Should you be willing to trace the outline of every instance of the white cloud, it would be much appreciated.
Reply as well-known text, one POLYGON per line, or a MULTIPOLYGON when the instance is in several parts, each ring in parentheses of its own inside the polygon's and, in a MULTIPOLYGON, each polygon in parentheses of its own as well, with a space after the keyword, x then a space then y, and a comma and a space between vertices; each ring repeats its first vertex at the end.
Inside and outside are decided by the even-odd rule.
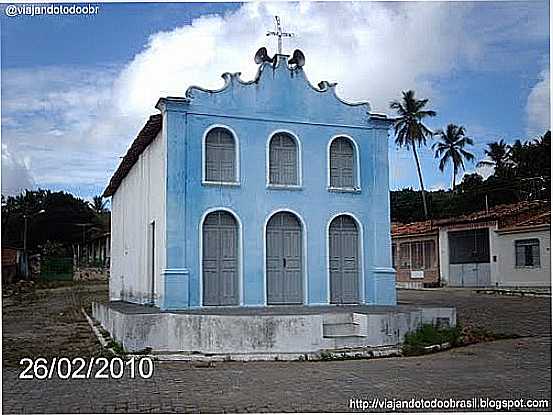
POLYGON ((193 21, 191 25, 153 35, 144 50, 124 69, 116 83, 115 93, 119 109, 142 115, 150 109, 160 95, 182 96, 189 84, 213 88, 222 86, 220 73, 242 71, 244 79, 251 79, 257 69, 253 62, 253 55, 259 46, 267 46, 271 52, 275 52, 275 39, 265 36, 266 30, 271 28, 273 15, 279 14, 286 30, 294 32, 297 36, 285 40, 285 49, 289 54, 296 46, 304 51, 307 61, 305 70, 312 83, 317 84, 319 80, 339 81, 338 90, 343 98, 351 100, 369 100, 376 110, 387 111, 389 101, 397 97, 401 89, 416 88, 422 96, 434 93, 428 80, 430 76, 447 72, 472 50, 464 40, 463 19, 467 7, 454 8, 441 4, 396 4, 392 7, 377 3, 362 3, 302 4, 288 3, 271 4, 248 3, 237 11, 223 16, 207 16, 193 21))
MULTIPOLYGON (((111 110, 112 84, 118 72, 112 68, 82 68, 47 67, 25 70, 10 69, 3 72, 3 93, 2 102, 3 120, 2 140, 7 146, 10 157, 27 158, 31 162, 26 166, 31 169, 34 180, 38 185, 93 185, 104 184, 119 161, 118 155, 122 153, 140 125, 140 120, 132 120, 111 110)), ((2 170, 3 176, 2 189, 19 188, 19 176, 6 173, 18 163, 5 163, 3 146, 2 170)))
POLYGON ((527 131, 530 136, 541 135, 546 131, 550 129, 550 72, 548 67, 540 72, 537 83, 532 88, 527 100, 526 110, 527 114, 527 131))
POLYGON ((2 181, 1 190, 3 195, 15 195, 20 193, 25 190, 34 188, 34 182, 28 167, 29 160, 24 160, 19 158, 11 153, 6 144, 2 144, 2 152, 1 156, 2 166, 2 173, 1 171, 2 181))
POLYGON ((493 175, 495 170, 494 166, 486 165, 481 165, 476 167, 475 172, 477 173, 485 179, 486 179, 492 175, 493 175))

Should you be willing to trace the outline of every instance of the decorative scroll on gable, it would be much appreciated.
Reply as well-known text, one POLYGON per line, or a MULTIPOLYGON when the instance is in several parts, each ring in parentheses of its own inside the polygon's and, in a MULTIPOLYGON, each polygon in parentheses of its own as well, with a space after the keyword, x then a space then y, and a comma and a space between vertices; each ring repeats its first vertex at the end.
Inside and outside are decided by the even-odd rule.
POLYGON ((390 121, 385 115, 371 113, 369 102, 349 103, 337 96, 336 83, 320 82, 316 88, 308 80, 303 69, 304 56, 297 50, 289 61, 289 55, 275 55, 274 59, 267 56, 255 57, 259 67, 256 77, 250 81, 245 81, 240 78, 240 73, 224 73, 222 76, 225 82, 222 88, 215 90, 206 89, 192 85, 186 92, 187 111, 242 116, 253 116, 257 118, 280 119, 312 123, 361 125, 366 126, 372 123, 388 125, 390 121))

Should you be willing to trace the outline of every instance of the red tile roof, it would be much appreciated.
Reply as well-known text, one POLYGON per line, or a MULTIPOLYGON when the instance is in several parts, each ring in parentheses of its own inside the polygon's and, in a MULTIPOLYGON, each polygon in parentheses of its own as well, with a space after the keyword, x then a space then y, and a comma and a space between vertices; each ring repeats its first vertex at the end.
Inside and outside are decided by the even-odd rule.
POLYGON ((392 236, 415 235, 420 234, 424 234, 428 233, 437 232, 438 228, 433 225, 432 221, 428 220, 428 221, 417 222, 406 224, 396 223, 392 223, 392 236))
POLYGON ((499 221, 499 227, 505 226, 506 224, 522 220, 543 212, 550 208, 550 201, 530 201, 528 202, 521 202, 513 204, 508 204, 498 205, 488 210, 484 210, 461 216, 437 220, 433 223, 439 226, 453 224, 457 224, 474 222, 495 221, 499 221))
POLYGON ((392 223, 392 236, 409 236, 436 232, 440 226, 467 223, 497 221, 499 229, 510 229, 514 228, 540 225, 551 223, 550 201, 531 201, 512 204, 507 204, 495 206, 487 211, 480 211, 461 216, 442 219, 417 222, 406 224, 396 223, 392 223))
POLYGON ((503 222, 500 227, 501 230, 511 230, 520 228, 524 228, 537 226, 546 225, 551 223, 551 214, 550 207, 548 207, 540 212, 531 212, 528 214, 517 217, 512 218, 512 220, 503 222))
POLYGON ((112 196, 138 159, 140 155, 155 138, 162 128, 162 119, 161 114, 151 115, 150 117, 131 145, 111 179, 103 194, 103 197, 108 197, 112 196))

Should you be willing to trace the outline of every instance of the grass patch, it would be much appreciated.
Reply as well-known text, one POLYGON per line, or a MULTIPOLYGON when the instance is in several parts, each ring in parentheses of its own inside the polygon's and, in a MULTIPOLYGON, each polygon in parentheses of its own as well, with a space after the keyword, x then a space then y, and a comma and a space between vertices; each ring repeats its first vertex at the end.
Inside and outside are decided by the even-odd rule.
POLYGON ((406 334, 404 342, 402 346, 402 354, 407 356, 427 353, 426 347, 435 345, 439 345, 444 343, 448 343, 452 346, 457 346, 462 344, 462 328, 458 325, 454 327, 448 327, 440 328, 430 324, 423 324, 418 330, 406 334))
POLYGON ((112 340, 107 344, 107 346, 105 347, 110 348, 119 356, 124 356, 128 354, 127 352, 122 345, 122 344, 114 340, 112 340))
POLYGON ((478 343, 499 340, 519 338, 522 336, 511 333, 496 333, 490 330, 484 328, 471 326, 462 326, 459 324, 455 327, 450 327, 440 328, 431 324, 423 324, 417 331, 413 332, 407 333, 402 348, 402 354, 406 356, 420 355, 432 352, 425 348, 425 347, 447 343, 452 347, 465 346, 478 343))

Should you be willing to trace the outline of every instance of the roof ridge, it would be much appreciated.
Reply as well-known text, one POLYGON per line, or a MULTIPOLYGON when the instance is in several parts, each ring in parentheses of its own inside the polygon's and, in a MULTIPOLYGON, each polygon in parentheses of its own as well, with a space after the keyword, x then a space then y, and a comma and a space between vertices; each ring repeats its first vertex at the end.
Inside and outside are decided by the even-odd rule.
POLYGON ((134 140, 124 156, 115 172, 112 176, 108 185, 101 196, 105 197, 109 197, 113 195, 136 162, 141 154, 155 138, 161 129, 162 127, 162 118, 161 114, 151 114, 147 121, 134 140))

